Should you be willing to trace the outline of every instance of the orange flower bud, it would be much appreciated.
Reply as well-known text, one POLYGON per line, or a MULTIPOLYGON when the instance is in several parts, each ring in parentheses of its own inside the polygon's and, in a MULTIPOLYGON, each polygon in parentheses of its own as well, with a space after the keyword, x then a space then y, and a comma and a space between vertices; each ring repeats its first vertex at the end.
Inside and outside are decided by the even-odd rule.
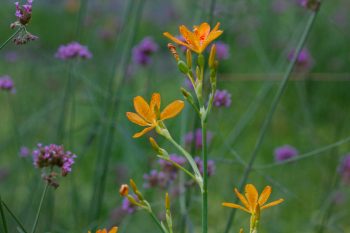
POLYGON ((126 184, 122 184, 119 190, 120 195, 123 196, 127 196, 129 192, 129 186, 126 184))

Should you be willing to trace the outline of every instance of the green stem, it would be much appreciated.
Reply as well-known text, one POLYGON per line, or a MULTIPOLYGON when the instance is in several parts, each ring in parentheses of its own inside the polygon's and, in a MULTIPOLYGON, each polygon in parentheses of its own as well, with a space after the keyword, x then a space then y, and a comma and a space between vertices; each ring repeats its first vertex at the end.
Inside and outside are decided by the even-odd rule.
POLYGON ((161 224, 155 215, 152 211, 149 211, 149 213, 152 218, 157 225, 160 230, 164 233, 169 233, 167 232, 163 229, 163 228, 161 224))
POLYGON ((45 198, 49 184, 47 181, 41 197, 38 209, 36 215, 32 229, 31 233, 35 233, 37 226, 41 210, 43 202, 45 198))
POLYGON ((6 219, 2 206, 3 206, 2 203, 2 199, 0 195, 0 211, 3 224, 4 232, 7 233, 8 233, 7 223, 6 219))
POLYGON ((202 126, 202 149, 203 169, 203 183, 202 202, 202 233, 207 233, 208 231, 208 187, 207 189, 208 183, 207 160, 207 124, 205 120, 203 121, 203 119, 201 122, 202 126))
POLYGON ((1 201, 2 204, 5 208, 15 221, 23 232, 26 233, 27 233, 27 232, 24 227, 23 225, 15 215, 9 208, 6 204, 5 202, 1 201))
POLYGON ((185 156, 187 160, 190 164, 195 174, 196 179, 195 179, 196 181, 200 187, 200 188, 203 193, 203 179, 197 166, 191 155, 180 145, 170 136, 170 134, 165 138, 167 139, 185 156))
POLYGON ((17 31, 10 36, 0 47, 0 50, 6 46, 8 42, 9 42, 21 31, 22 31, 23 28, 21 26, 18 30, 17 28, 17 31))
POLYGON ((183 171, 188 175, 195 181, 196 181, 196 177, 189 171, 174 161, 170 159, 163 156, 158 155, 159 158, 171 163, 177 168, 183 171))
MULTIPOLYGON (((304 45, 313 25, 317 15, 318 11, 313 12, 308 21, 304 31, 300 39, 296 50, 294 56, 289 65, 281 83, 274 98, 269 111, 267 115, 261 128, 260 133, 257 140, 253 151, 248 164, 245 170, 242 178, 239 185, 239 190, 241 190, 246 182, 251 171, 254 163, 262 144, 269 126, 278 104, 285 89, 290 76, 292 72, 298 57, 304 45)), ((232 225, 236 210, 232 208, 224 233, 228 233, 232 225)), ((237 197, 235 201, 237 203, 237 197)))

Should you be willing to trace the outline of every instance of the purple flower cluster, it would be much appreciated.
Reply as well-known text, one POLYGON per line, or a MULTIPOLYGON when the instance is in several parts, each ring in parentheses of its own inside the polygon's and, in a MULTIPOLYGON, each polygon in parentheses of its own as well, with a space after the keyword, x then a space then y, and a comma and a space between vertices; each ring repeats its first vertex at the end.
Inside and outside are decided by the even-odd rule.
MULTIPOLYGON (((159 186, 157 187, 165 188, 175 180, 177 176, 178 172, 178 168, 176 167, 170 162, 160 159, 159 158, 158 162, 160 166, 160 171, 155 170, 151 170, 149 174, 144 174, 143 179, 144 177, 144 185, 143 183, 144 188, 151 188, 159 186)), ((181 156, 179 156, 174 154, 170 155, 170 160, 171 160, 178 164, 182 166, 186 163, 186 159, 181 156)))
MULTIPOLYGON (((207 163, 207 173, 209 177, 213 175, 215 172, 215 162, 212 160, 208 160, 207 163)), ((198 167, 201 174, 203 175, 203 161, 200 157, 196 156, 198 157, 194 157, 196 158, 194 159, 198 167)))
POLYGON ((10 76, 6 75, 1 77, 0 78, 0 90, 9 91, 13 93, 15 92, 14 82, 13 81, 10 76))
POLYGON ((132 58, 134 63, 137 64, 144 66, 149 65, 151 62, 151 55, 158 50, 158 46, 155 42, 151 37, 145 37, 142 41, 133 48, 132 53, 132 58))
POLYGON ((22 5, 19 4, 19 2, 15 2, 16 10, 15 15, 20 23, 23 25, 26 25, 30 21, 32 13, 32 6, 33 0, 27 0, 26 4, 22 5))
POLYGON ((349 183, 350 183, 350 154, 347 154, 342 160, 340 166, 338 170, 344 182, 349 183))
POLYGON ((217 90, 214 97, 213 105, 217 107, 229 107, 231 104, 231 94, 226 90, 217 90))
MULTIPOLYGON (((194 144, 196 149, 201 149, 202 147, 202 132, 200 128, 198 130, 197 128, 195 132, 191 132, 187 133, 184 137, 185 143, 189 148, 192 144, 194 144)), ((207 134, 207 144, 210 144, 212 140, 213 136, 212 132, 208 131, 207 134)))
POLYGON ((228 45, 224 43, 219 41, 219 42, 216 43, 216 56, 219 61, 221 60, 225 60, 229 58, 230 54, 229 53, 229 47, 228 45))
MULTIPOLYGON (((310 54, 308 50, 307 49, 303 49, 300 53, 296 61, 296 64, 298 68, 307 69, 311 67, 312 65, 312 59, 310 54)), ((295 50, 292 50, 288 55, 288 60, 290 61, 292 60, 294 56, 295 50)))
POLYGON ((57 174, 52 171, 55 166, 61 169, 61 176, 65 176, 69 174, 72 170, 72 166, 76 157, 76 155, 69 151, 65 151, 63 146, 59 145, 52 144, 45 146, 38 144, 36 149, 33 152, 33 162, 34 166, 41 169, 44 168, 50 168, 51 170, 49 175, 43 174, 45 180, 55 187, 59 186, 54 180, 57 174))
POLYGON ((55 55, 55 57, 60 59, 63 60, 67 60, 77 58, 87 59, 91 59, 92 58, 92 54, 87 47, 82 45, 77 42, 72 42, 65 45, 61 45, 58 49, 55 55))
POLYGON ((277 162, 281 162, 292 158, 298 156, 298 152, 297 149, 289 145, 285 145, 280 147, 279 147, 275 149, 274 153, 275 157, 275 161, 277 162))

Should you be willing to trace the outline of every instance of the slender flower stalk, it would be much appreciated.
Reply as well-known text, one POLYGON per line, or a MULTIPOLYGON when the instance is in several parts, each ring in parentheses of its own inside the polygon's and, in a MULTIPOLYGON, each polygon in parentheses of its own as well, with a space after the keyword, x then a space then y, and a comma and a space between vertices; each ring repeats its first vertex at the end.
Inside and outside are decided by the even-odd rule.
POLYGON ((9 214, 10 214, 13 219, 17 224, 19 229, 24 233, 28 233, 27 232, 23 225, 20 221, 16 216, 10 209, 6 204, 5 202, 1 201, 1 203, 5 208, 9 214))
POLYGON ((49 182, 46 182, 42 195, 40 201, 36 215, 33 225, 31 232, 31 233, 35 233, 37 226, 38 222, 42 207, 42 205, 44 201, 47 191, 49 184, 49 182))
MULTIPOLYGON (((262 144, 265 137, 266 133, 276 109, 279 102, 283 94, 293 70, 300 53, 302 50, 315 21, 319 11, 313 11, 302 34, 293 58, 290 62, 285 74, 276 93, 270 108, 263 124, 260 130, 260 133, 257 140, 253 151, 248 164, 245 170, 242 178, 239 185, 239 191, 243 187, 246 182, 251 171, 254 163, 262 144)), ((229 232, 232 225, 235 214, 235 210, 232 210, 228 219, 226 227, 224 232, 227 233, 229 232)))
POLYGON ((4 48, 15 36, 23 30, 23 27, 21 27, 17 29, 2 45, 1 43, 0 50, 4 48))

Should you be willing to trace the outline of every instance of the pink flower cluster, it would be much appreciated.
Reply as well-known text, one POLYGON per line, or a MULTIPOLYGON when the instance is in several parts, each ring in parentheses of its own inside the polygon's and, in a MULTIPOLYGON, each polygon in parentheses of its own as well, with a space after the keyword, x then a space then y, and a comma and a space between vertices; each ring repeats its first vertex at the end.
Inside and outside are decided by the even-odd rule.
POLYGON ((65 45, 61 45, 58 49, 55 55, 55 57, 60 59, 63 60, 67 60, 77 58, 88 59, 92 58, 92 54, 87 47, 82 45, 77 42, 72 42, 65 45))

